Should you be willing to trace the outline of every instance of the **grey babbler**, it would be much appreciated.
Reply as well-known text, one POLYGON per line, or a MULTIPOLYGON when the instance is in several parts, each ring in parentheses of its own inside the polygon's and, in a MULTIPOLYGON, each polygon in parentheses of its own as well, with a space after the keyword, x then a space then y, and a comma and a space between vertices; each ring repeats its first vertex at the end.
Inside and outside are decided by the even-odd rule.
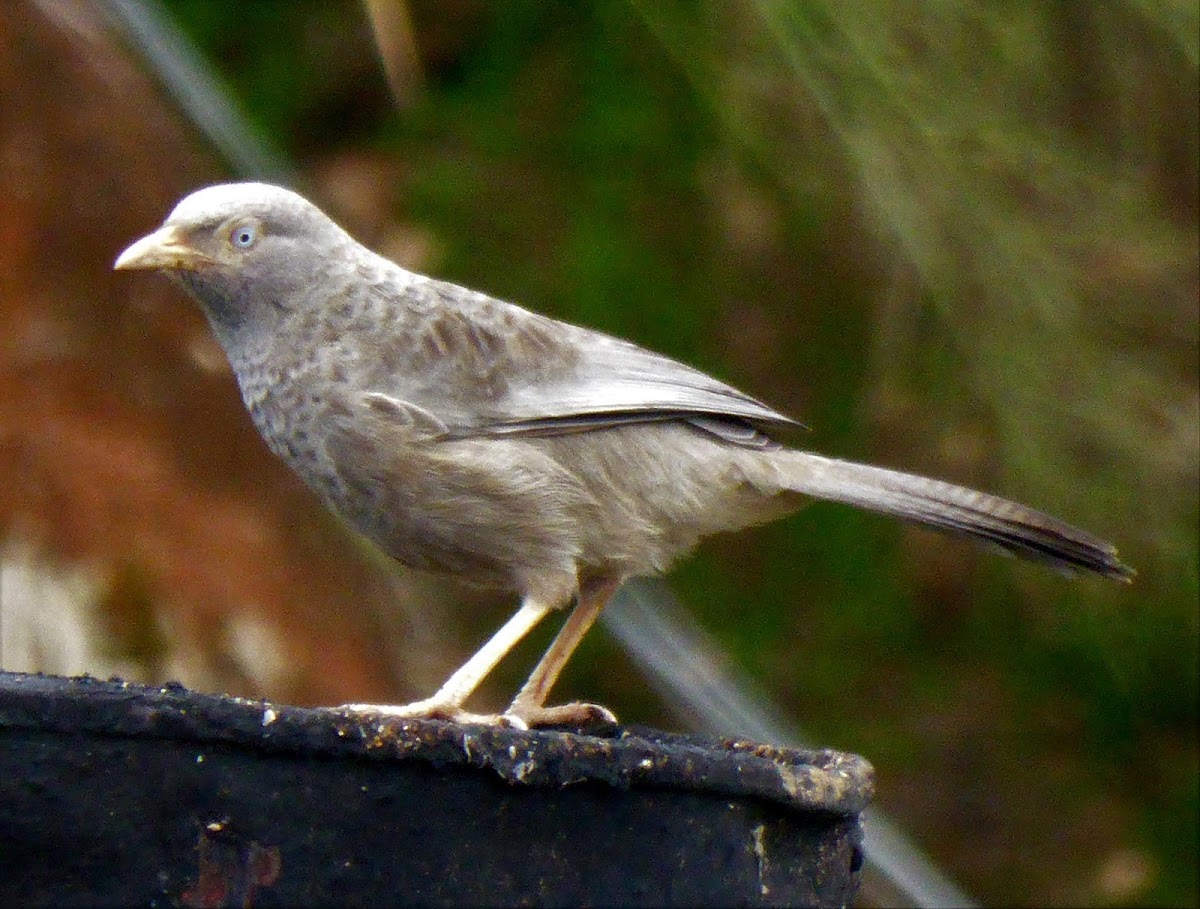
POLYGON ((935 480, 782 447, 770 433, 797 424, 765 404, 691 367, 620 339, 544 316, 471 290, 413 273, 363 247, 312 204, 287 188, 239 182, 202 189, 182 199, 160 228, 124 250, 114 268, 163 270, 199 302, 230 362, 252 419, 267 443, 340 515, 397 561, 415 568, 449 573, 520 595, 520 609, 430 698, 403 706, 347 705, 346 709, 401 716, 440 717, 524 726, 616 722, 609 710, 594 704, 545 705, 547 695, 569 657, 617 587, 629 577, 662 572, 703 537, 779 518, 814 498, 843 502, 968 537, 1053 566, 1127 580, 1132 574, 1109 544, 1056 518, 1013 502, 935 480), (550 611, 574 605, 560 631, 506 712, 482 716, 465 712, 465 701, 502 657, 550 611))

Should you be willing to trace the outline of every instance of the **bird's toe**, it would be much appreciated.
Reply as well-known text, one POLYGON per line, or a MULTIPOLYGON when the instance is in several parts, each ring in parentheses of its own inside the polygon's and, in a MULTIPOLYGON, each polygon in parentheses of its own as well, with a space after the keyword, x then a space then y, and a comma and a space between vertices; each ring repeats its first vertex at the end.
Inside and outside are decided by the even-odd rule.
POLYGON ((466 711, 460 705, 430 698, 402 705, 364 704, 346 704, 334 709, 339 713, 359 719, 372 720, 393 718, 412 719, 429 719, 442 720, 463 724, 504 725, 515 726, 514 718, 499 714, 477 714, 466 711))
POLYGON ((505 719, 510 721, 515 720, 524 724, 526 728, 549 727, 569 727, 597 731, 614 728, 618 723, 615 713, 600 705, 580 702, 574 702, 550 707, 543 706, 529 707, 514 704, 504 715, 505 719))

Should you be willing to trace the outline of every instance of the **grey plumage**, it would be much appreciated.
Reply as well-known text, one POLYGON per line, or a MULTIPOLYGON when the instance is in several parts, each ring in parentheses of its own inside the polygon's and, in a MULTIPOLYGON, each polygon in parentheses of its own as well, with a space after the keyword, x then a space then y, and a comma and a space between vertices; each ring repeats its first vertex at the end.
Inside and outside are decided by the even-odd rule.
POLYGON ((265 184, 235 184, 206 188, 182 200, 160 229, 123 252, 116 268, 161 268, 199 300, 237 375, 246 405, 265 440, 336 510, 389 554, 406 564, 513 590, 522 596, 523 610, 431 699, 389 712, 463 716, 462 702, 508 647, 549 610, 577 602, 575 614, 502 719, 523 724, 612 717, 594 705, 541 706, 560 668, 615 586, 630 576, 662 571, 704 536, 781 517, 812 497, 844 502, 976 539, 1059 568, 1129 578, 1112 546, 1061 521, 1012 502, 942 482, 782 448, 770 434, 796 421, 700 371, 617 338, 557 321, 470 290, 411 273, 365 249, 301 196, 265 184))

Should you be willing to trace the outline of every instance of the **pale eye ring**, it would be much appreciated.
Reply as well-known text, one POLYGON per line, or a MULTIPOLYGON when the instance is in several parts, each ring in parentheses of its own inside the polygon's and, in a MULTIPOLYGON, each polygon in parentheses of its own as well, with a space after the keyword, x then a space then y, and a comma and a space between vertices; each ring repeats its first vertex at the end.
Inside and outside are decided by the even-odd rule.
POLYGON ((257 242, 259 235, 259 231, 254 225, 248 224, 242 224, 234 227, 230 234, 230 241, 233 246, 239 249, 247 249, 253 246, 257 242))

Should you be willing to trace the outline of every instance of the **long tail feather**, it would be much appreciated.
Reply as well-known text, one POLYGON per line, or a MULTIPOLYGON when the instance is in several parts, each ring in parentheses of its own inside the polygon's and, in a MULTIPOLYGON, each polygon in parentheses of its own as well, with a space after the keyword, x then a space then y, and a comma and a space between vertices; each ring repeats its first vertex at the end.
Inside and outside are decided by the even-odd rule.
POLYGON ((784 470, 785 487, 812 497, 846 503, 994 545, 1007 552, 1069 571, 1087 571, 1128 582, 1136 572, 1119 561, 1115 546, 1052 516, 995 496, 932 479, 801 452, 781 452, 776 455, 784 470))

